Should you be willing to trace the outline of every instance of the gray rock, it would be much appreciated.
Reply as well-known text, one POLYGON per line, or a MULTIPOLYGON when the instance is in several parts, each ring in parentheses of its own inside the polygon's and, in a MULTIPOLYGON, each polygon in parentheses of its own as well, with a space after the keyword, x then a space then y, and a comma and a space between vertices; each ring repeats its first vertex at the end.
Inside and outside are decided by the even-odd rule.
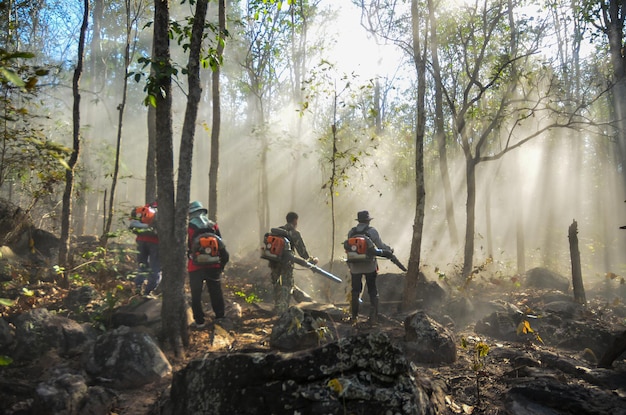
POLYGON ((76 310, 89 304, 98 297, 98 292, 93 286, 89 285, 85 285, 75 289, 73 289, 68 292, 65 302, 66 307, 72 310, 76 310))
POLYGON ((453 332, 444 327, 431 318, 424 311, 419 311, 406 317, 404 321, 405 331, 405 352, 408 358, 413 362, 426 363, 451 363, 456 361, 456 341, 453 332))
POLYGON ((311 311, 296 306, 292 306, 280 316, 272 329, 270 337, 270 347, 282 351, 297 351, 319 346, 332 340, 328 329, 327 320, 319 316, 315 317, 311 311))
POLYGON ((570 283, 569 279, 555 272, 545 268, 538 267, 527 271, 524 282, 524 286, 540 289, 555 289, 566 293, 569 289, 570 283))
POLYGON ((160 325, 161 321, 161 317, 162 301, 158 299, 147 297, 137 297, 128 303, 116 309, 111 316, 111 320, 114 327, 129 326, 127 327, 160 325))
POLYGON ((164 354, 148 334, 134 331, 124 326, 101 335, 94 343, 87 353, 84 367, 88 373, 102 383, 115 388, 136 388, 155 381, 171 373, 172 367, 164 354))
POLYGON ((35 396, 32 407, 32 413, 37 414, 76 415, 88 414, 95 415, 105 415, 110 414, 116 402, 116 397, 115 393, 99 386, 91 387, 87 385, 86 380, 83 375, 68 373, 62 373, 56 377, 40 384, 36 387, 35 396))
POLYGON ((89 324, 80 324, 67 318, 53 314, 44 308, 30 310, 17 316, 13 322, 16 328, 15 333, 16 345, 13 357, 17 360, 31 360, 37 358, 44 353, 56 348, 61 356, 73 356, 81 353, 88 343, 96 338, 96 332, 89 324))
POLYGON ((480 320, 476 323, 474 331, 478 334, 480 334, 502 340, 513 341, 520 341, 524 339, 517 332, 518 325, 523 321, 523 315, 513 312, 495 312, 480 320))
POLYGON ((534 376, 512 387, 507 393, 506 400, 506 407, 515 415, 555 415, 566 414, 589 415, 626 415, 626 399, 621 398, 609 392, 583 386, 575 383, 569 384, 562 383, 555 379, 547 377, 538 378, 534 376))
POLYGON ((443 396, 417 384, 409 363, 398 347, 393 345, 387 336, 381 333, 345 338, 322 347, 295 353, 234 353, 190 362, 185 368, 174 374, 169 402, 163 404, 160 414, 220 414, 235 413, 241 415, 282 414, 344 414, 349 413, 388 414, 430 414, 443 413, 444 408, 438 408, 432 402, 437 399, 443 400, 443 396))
POLYGON ((584 310, 583 306, 571 300, 569 301, 555 301, 545 304, 542 308, 544 312, 552 313, 558 315, 562 318, 568 318, 581 317, 584 310))

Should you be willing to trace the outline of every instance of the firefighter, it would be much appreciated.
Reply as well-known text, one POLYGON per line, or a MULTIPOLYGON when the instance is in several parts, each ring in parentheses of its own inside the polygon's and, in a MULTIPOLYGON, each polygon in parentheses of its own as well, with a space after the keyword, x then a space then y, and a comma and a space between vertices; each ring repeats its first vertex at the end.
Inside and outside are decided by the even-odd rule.
MULTIPOLYGON (((370 322, 374 324, 378 322, 378 305, 379 301, 376 280, 378 272, 378 264, 375 255, 368 255, 366 258, 355 262, 348 261, 348 265, 351 273, 351 322, 356 323, 359 311, 360 295, 363 287, 361 278, 365 277, 366 285, 370 300, 371 307, 369 318, 370 322)), ((394 250, 383 242, 377 230, 370 225, 372 218, 367 210, 358 212, 357 217, 358 224, 348 232, 348 238, 352 238, 358 235, 363 235, 371 240, 375 247, 381 250, 392 252, 394 250)))
POLYGON ((288 309, 290 298, 294 291, 293 266, 293 251, 297 252, 297 254, 311 263, 317 264, 319 259, 310 256, 300 233, 297 229, 298 223, 298 214, 294 212, 289 212, 286 216, 286 224, 280 227, 287 232, 289 241, 291 245, 291 251, 287 251, 282 257, 280 261, 270 261, 269 264, 271 271, 271 280, 273 288, 273 293, 276 312, 280 314, 288 309))

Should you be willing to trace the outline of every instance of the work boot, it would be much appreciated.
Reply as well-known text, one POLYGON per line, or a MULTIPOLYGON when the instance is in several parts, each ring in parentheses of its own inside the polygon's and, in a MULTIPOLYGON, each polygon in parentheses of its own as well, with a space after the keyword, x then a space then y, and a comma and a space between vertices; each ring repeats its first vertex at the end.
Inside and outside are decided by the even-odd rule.
POLYGON ((377 324, 378 322, 378 298, 377 297, 371 299, 371 307, 369 315, 369 322, 372 324, 377 324))
POLYGON ((353 296, 351 300, 351 321, 356 322, 357 320, 359 310, 359 306, 360 300, 358 296, 353 296))
POLYGON ((306 302, 313 302, 313 298, 310 296, 305 292, 295 285, 293 290, 292 295, 294 299, 297 303, 306 302))

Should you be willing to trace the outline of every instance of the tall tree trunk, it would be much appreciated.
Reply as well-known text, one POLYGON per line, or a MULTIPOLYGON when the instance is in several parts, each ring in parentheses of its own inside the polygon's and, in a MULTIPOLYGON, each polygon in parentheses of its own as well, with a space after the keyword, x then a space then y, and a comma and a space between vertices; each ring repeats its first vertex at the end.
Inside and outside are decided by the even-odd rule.
MULTIPOLYGON (((417 287, 419 280, 422 236, 425 212, 425 189, 423 147, 426 118, 425 114, 426 72, 427 35, 422 39, 420 33, 420 17, 417 0, 411 0, 412 37, 413 57, 417 74, 417 117, 415 149, 415 167, 416 203, 412 237, 408 267, 405 283, 402 307, 405 310, 413 309, 417 295, 417 287)), ((426 34, 428 25, 426 21, 424 25, 426 34)))
MULTIPOLYGON (((293 82, 292 95, 294 104, 304 102, 302 85, 303 79, 307 72, 307 45, 308 23, 308 15, 309 7, 308 2, 302 1, 298 1, 296 6, 290 7, 291 19, 291 33, 292 39, 291 46, 291 58, 293 65, 293 82), (297 16, 303 19, 299 33, 296 29, 297 27, 297 16)), ((291 206, 295 209, 298 204, 300 170, 298 167, 301 160, 301 155, 297 148, 293 155, 291 174, 291 206)), ((294 135, 300 141, 302 134, 303 117, 297 117, 294 135)), ((330 272, 332 272, 333 263, 331 259, 330 266, 330 272)))
POLYGON ((626 57, 624 53, 624 9, 626 6, 622 0, 608 0, 608 4, 603 2, 602 5, 602 16, 608 38, 610 58, 613 69, 613 78, 614 89, 611 96, 615 113, 617 130, 616 133, 624 182, 623 185, 626 186, 626 147, 626 57))
POLYGON ((170 248, 172 252, 172 270, 178 270, 173 274, 168 276, 168 296, 163 299, 163 330, 170 338, 170 344, 178 344, 178 338, 182 340, 183 345, 188 346, 189 342, 184 290, 186 274, 185 270, 188 208, 189 203, 194 143, 198 106, 202 93, 199 73, 200 69, 200 57, 208 4, 208 0, 197 0, 192 29, 189 51, 188 66, 188 94, 179 152, 179 162, 174 221, 174 241, 176 245, 170 248))
POLYGON ((492 188, 488 187, 485 192, 485 232, 486 250, 486 254, 488 258, 493 258, 494 247, 493 238, 492 226, 491 199, 491 189, 492 188))
POLYGON ((208 213, 210 218, 217 221, 218 201, 218 194, 217 190, 218 184, 219 152, 219 143, 221 120, 220 85, 220 78, 222 59, 226 34, 226 21, 225 0, 219 0, 218 9, 219 38, 216 52, 217 52, 218 65, 213 69, 212 78, 212 93, 213 111, 211 137, 210 166, 209 175, 209 190, 208 213))
MULTIPOLYGON (((157 200, 156 153, 156 143, 157 139, 156 124, 156 108, 151 105, 148 108, 147 120, 148 142, 146 161, 145 184, 145 194, 144 201, 147 203, 157 200)), ((151 78, 155 76, 155 68, 151 66, 150 73, 151 78)), ((153 39, 152 56, 155 56, 154 40, 153 39)))
MULTIPOLYGON (((519 197, 519 201, 516 205, 515 209, 516 227, 516 244, 517 272, 520 276, 526 272, 525 251, 525 232, 524 219, 525 213, 522 201, 523 195, 518 192, 517 197, 519 197)), ((516 185, 518 189, 522 189, 522 171, 521 162, 519 157, 515 157, 516 179, 516 185)))
POLYGON ((466 210, 466 228, 464 254, 464 262, 462 272, 462 276, 465 278, 469 278, 471 274, 473 265, 474 247, 475 221, 476 187, 476 180, 475 176, 476 172, 476 161, 470 154, 466 154, 466 185, 467 189, 466 210))
MULTIPOLYGON (((92 24, 89 60, 88 67, 88 75, 87 81, 89 91, 93 93, 101 86, 100 81, 102 72, 100 62, 102 57, 101 48, 101 35, 104 5, 102 0, 94 0, 92 10, 92 24)), ((77 198, 74 219, 75 233, 82 236, 87 230, 88 215, 90 199, 94 198, 93 194, 87 191, 93 184, 91 180, 90 172, 84 171, 80 176, 80 183, 81 195, 77 198)), ((81 155, 83 165, 90 166, 90 156, 89 139, 93 135, 89 133, 81 155)), ((96 117, 93 115, 97 112, 96 105, 88 105, 86 113, 86 124, 91 125, 96 124, 96 117)))
MULTIPOLYGON (((169 27, 169 7, 168 0, 155 0, 154 36, 154 54, 152 64, 155 70, 154 87, 151 91, 154 95, 156 106, 156 117, 157 147, 156 152, 159 219, 159 253, 163 275, 161 284, 163 288, 162 321, 162 338, 165 346, 169 346, 177 356, 183 356, 185 346, 188 340, 188 335, 183 313, 185 301, 183 291, 185 247, 184 237, 181 238, 181 233, 186 232, 184 226, 177 230, 177 216, 181 216, 176 210, 174 185, 173 148, 171 68, 168 31, 169 27)), ((186 221, 187 206, 184 206, 184 214, 180 206, 181 212, 186 221)))
POLYGON ((262 136, 260 137, 261 141, 260 168, 258 187, 258 206, 259 228, 259 235, 263 235, 270 228, 270 219, 269 192, 267 159, 269 151, 269 143, 265 131, 261 131, 262 136))
POLYGON ((116 142, 116 147, 114 163, 109 199, 108 215, 106 219, 101 241, 102 246, 106 246, 108 239, 108 235, 111 229, 115 212, 116 190, 119 172, 122 138, 124 112, 127 98, 128 80, 128 71, 130 63, 130 49, 132 25, 130 0, 125 0, 126 22, 126 31, 124 55, 124 72, 121 103, 117 106, 118 114, 118 120, 116 142))
POLYGON ((459 240, 454 210, 454 198, 449 175, 447 157, 447 147, 444 123, 443 104, 443 90, 441 80, 441 70, 438 57, 438 42, 437 31, 436 8, 432 1, 428 1, 429 16, 431 31, 431 55, 433 75, 435 82, 435 140, 438 146, 439 162, 439 169, 444 193, 446 217, 451 245, 457 247, 459 240))
POLYGON ((61 234, 59 256, 59 265, 65 269, 59 282, 62 287, 69 287, 68 272, 68 267, 70 264, 70 256, 71 252, 70 247, 70 229, 72 206, 72 197, 74 182, 74 175, 80 152, 81 137, 80 134, 80 103, 81 97, 79 87, 83 68, 84 48, 89 16, 89 0, 84 0, 84 8, 83 19, 80 31, 78 49, 78 56, 72 84, 73 98, 73 150, 68 163, 68 167, 66 171, 66 180, 63 198, 61 225, 61 234))

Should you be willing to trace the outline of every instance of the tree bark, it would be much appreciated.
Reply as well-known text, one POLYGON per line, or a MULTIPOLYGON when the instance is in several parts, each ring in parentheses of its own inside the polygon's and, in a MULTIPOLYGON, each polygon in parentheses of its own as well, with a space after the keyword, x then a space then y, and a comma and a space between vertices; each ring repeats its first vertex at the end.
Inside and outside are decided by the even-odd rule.
POLYGON ((476 161, 470 154, 466 156, 466 186, 467 190, 466 203, 466 228, 464 252, 464 260, 462 272, 462 276, 465 278, 469 278, 472 272, 474 251, 475 221, 476 189, 476 161))
POLYGON ((184 312, 185 302, 183 293, 185 273, 184 271, 185 247, 184 235, 187 209, 187 205, 176 208, 175 199, 173 159, 174 159, 173 146, 171 68, 168 31, 169 27, 169 7, 168 0, 156 0, 155 5, 153 66, 155 70, 154 87, 151 91, 154 95, 156 106, 156 151, 159 221, 159 253, 162 269, 163 302, 162 307, 162 336, 164 348, 169 346, 177 356, 184 356, 184 347, 188 342, 187 326, 184 312), (181 214, 183 225, 179 224, 181 214))
POLYGON ((570 225, 568 233, 572 271, 572 279, 574 295, 574 301, 580 304, 586 305, 586 299, 582 276, 579 247, 577 234, 578 232, 576 220, 570 225))
MULTIPOLYGON (((411 5, 412 35, 413 57, 417 74, 418 83, 417 90, 417 121, 415 143, 415 169, 416 203, 412 237, 409 260, 403 296, 402 310, 410 310, 414 308, 419 280, 419 271, 421 256, 421 248, 425 209, 424 147, 424 140, 426 119, 425 112, 426 72, 427 34, 422 38, 420 34, 420 22, 421 18, 416 0, 412 0, 411 5)), ((423 26, 427 28, 427 22, 423 26)))
POLYGON ((124 113, 127 99, 128 81, 128 71, 130 63, 130 50, 132 25, 130 0, 125 0, 126 24, 124 56, 124 72, 121 101, 117 108, 118 112, 118 119, 114 165, 110 190, 108 213, 101 238, 102 247, 106 247, 108 240, 108 235, 111 229, 115 212, 116 191, 118 179, 121 153, 122 137, 124 113))
POLYGON ((218 203, 218 194, 217 190, 218 186, 219 152, 219 143, 221 120, 220 85, 220 80, 221 68, 226 32, 226 21, 225 0, 219 0, 218 9, 218 14, 219 38, 216 50, 218 65, 213 69, 212 76, 212 100, 213 104, 210 159, 209 180, 209 189, 208 212, 210 218, 217 221, 218 203))
POLYGON ((73 150, 68 163, 68 167, 66 170, 66 180, 63 198, 61 224, 61 237, 59 255, 59 265, 66 270, 62 273, 59 285, 65 288, 69 287, 68 272, 67 268, 70 264, 70 229, 72 206, 72 199, 75 169, 79 158, 81 141, 80 130, 80 102, 81 98, 79 86, 83 68, 84 48, 89 16, 89 0, 84 0, 84 9, 83 20, 80 31, 78 49, 78 57, 76 67, 74 73, 72 86, 73 96, 73 150))
MULTIPOLYGON (((624 53, 624 9, 624 2, 620 0, 608 0, 608 2, 602 2, 602 19, 604 23, 604 30, 608 38, 610 59, 613 70, 613 90, 611 96, 615 113, 616 123, 617 128, 616 133, 620 159, 622 166, 626 164, 626 57, 624 53)), ((626 186, 626 169, 622 168, 624 183, 626 186)))
POLYGON ((454 199, 448 170, 447 151, 447 147, 444 122, 443 105, 443 88, 441 78, 441 70, 439 62, 436 11, 436 7, 431 0, 428 1, 429 16, 431 31, 431 37, 430 44, 433 76, 435 83, 435 130, 434 134, 438 149, 439 159, 439 168, 444 192, 446 216, 448 227, 450 242, 455 248, 458 244, 459 240, 454 209, 454 199))
MULTIPOLYGON (((148 108, 147 120, 148 142, 146 161, 145 184, 145 195, 144 199, 145 203, 149 203, 153 201, 157 200, 157 190, 156 167, 156 108, 151 105, 148 108)), ((155 71, 152 66, 150 76, 155 77, 155 71)), ((152 54, 155 57, 154 45, 154 41, 153 39, 152 54)))
MULTIPOLYGON (((91 93, 97 93, 102 87, 101 80, 103 79, 102 72, 102 59, 101 36, 104 6, 102 0, 94 0, 91 8, 92 21, 90 49, 88 67, 87 87, 91 93)), ((80 181, 79 188, 82 194, 77 198, 73 217, 74 229, 76 235, 82 235, 91 230, 87 228, 88 220, 88 207, 91 202, 99 196, 91 194, 86 190, 93 186, 91 172, 84 171, 80 176, 80 181)), ((93 126, 96 122, 95 114, 99 111, 96 104, 87 106, 86 117, 86 124, 93 126)), ((91 158, 89 145, 85 145, 82 151, 81 157, 83 165, 91 165, 90 160, 91 158)), ((92 135, 89 133, 86 139, 88 143, 92 135)))

